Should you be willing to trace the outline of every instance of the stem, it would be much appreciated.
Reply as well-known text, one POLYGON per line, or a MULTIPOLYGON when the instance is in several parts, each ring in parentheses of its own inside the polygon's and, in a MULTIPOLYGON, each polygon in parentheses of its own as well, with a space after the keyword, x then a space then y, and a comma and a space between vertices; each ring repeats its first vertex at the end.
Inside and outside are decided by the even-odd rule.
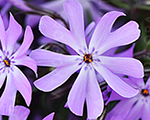
POLYGON ((145 55, 147 51, 145 48, 144 50, 136 53, 134 55, 135 58, 145 55))

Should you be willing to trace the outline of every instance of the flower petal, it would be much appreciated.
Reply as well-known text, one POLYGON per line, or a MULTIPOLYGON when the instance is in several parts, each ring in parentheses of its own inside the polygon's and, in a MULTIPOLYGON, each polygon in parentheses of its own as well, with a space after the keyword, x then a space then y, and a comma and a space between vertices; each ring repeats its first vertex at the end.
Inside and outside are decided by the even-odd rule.
POLYGON ((111 117, 112 118, 108 120, 124 120, 121 118, 123 117, 118 115, 114 115, 111 117))
POLYGON ((70 64, 60 67, 57 68, 50 73, 46 75, 34 82, 34 84, 39 90, 47 92, 51 91, 63 84, 71 75, 79 69, 81 68, 79 67, 82 67, 77 64, 70 64))
POLYGON ((134 99, 130 98, 132 99, 124 99, 119 102, 107 115, 106 118, 106 120, 110 120, 110 118, 114 115, 118 115, 122 117, 123 120, 128 114, 129 114, 131 109, 134 104, 134 102, 135 104, 137 99, 133 98, 134 99))
POLYGON ((123 52, 115 54, 114 57, 128 57, 133 58, 133 53, 135 44, 133 44, 130 48, 123 52))
POLYGON ((54 115, 55 113, 54 112, 50 114, 41 120, 53 120, 54 115))
POLYGON ((7 48, 7 51, 9 51, 9 56, 13 51, 14 45, 20 36, 22 32, 22 28, 20 24, 16 21, 11 13, 10 12, 10 17, 9 26, 6 32, 7 38, 7 46, 6 44, 7 48))
POLYGON ((127 75, 137 78, 142 78, 144 76, 143 67, 142 63, 140 61, 133 58, 121 57, 114 57, 100 56, 99 58, 102 64, 103 65, 109 69, 113 72, 115 73, 127 75))
POLYGON ((47 37, 58 41, 66 44, 71 47, 78 52, 80 48, 82 48, 81 46, 76 39, 72 34, 70 31, 69 31, 64 27, 48 16, 43 16, 40 21, 39 25, 39 29, 42 34, 47 37))
POLYGON ((140 99, 132 108, 130 112, 126 118, 123 120, 137 120, 141 118, 142 116, 142 112, 140 111, 143 111, 144 103, 144 101, 143 103, 140 99))
POLYGON ((149 77, 146 83, 146 86, 149 90, 150 88, 150 77, 149 77))
POLYGON ((40 20, 41 16, 37 15, 27 15, 25 19, 26 23, 26 25, 28 25, 33 28, 37 25, 40 20))
POLYGON ((112 101, 125 99, 125 98, 116 93, 113 89, 109 98, 105 104, 106 105, 110 102, 112 101))
POLYGON ((6 74, 1 72, 0 75, 0 88, 1 88, 3 84, 6 77, 6 74))
POLYGON ((12 115, 9 116, 9 120, 27 120, 28 114, 29 116, 30 110, 29 109, 23 106, 18 106, 18 105, 14 107, 14 111, 12 115))
POLYGON ((0 99, 0 114, 3 115, 7 115, 8 116, 12 114, 14 110, 15 99, 16 97, 17 90, 12 80, 12 76, 9 74, 8 74, 6 82, 6 85, 3 93, 0 99))
POLYGON ((6 50, 6 35, 4 25, 3 19, 2 18, 0 14, 0 26, 1 30, 0 35, 0 40, 4 51, 5 48, 6 50))
POLYGON ((97 71, 101 74, 110 87, 120 95, 126 98, 130 98, 134 96, 138 93, 138 90, 133 89, 132 87, 127 84, 116 75, 112 73, 112 72, 102 65, 99 64, 101 63, 96 63, 96 65, 93 65, 97 71))
POLYGON ((71 33, 73 33, 73 34, 76 38, 77 42, 81 44, 79 45, 82 45, 82 47, 86 47, 87 46, 86 44, 84 30, 84 19, 83 10, 81 5, 78 0, 66 0, 68 1, 64 2, 64 8, 67 15, 67 17, 69 21, 71 33))
POLYGON ((14 53, 14 57, 17 58, 15 57, 19 57, 25 54, 29 48, 33 40, 33 35, 32 30, 29 25, 28 27, 27 25, 25 32, 24 39, 22 44, 18 50, 14 53))
POLYGON ((90 42, 89 47, 90 53, 93 49, 93 47, 96 48, 100 46, 98 45, 100 45, 107 40, 106 39, 106 38, 111 31, 113 25, 116 19, 120 16, 125 15, 124 13, 115 11, 111 11, 113 12, 109 12, 104 15, 99 21, 96 27, 90 42))
POLYGON ((86 93, 87 92, 86 89, 88 77, 89 71, 87 70, 85 70, 85 65, 81 70, 72 87, 69 93, 68 97, 67 104, 70 110, 75 114, 81 116, 83 115, 83 109, 85 101, 86 93))
POLYGON ((58 53, 52 52, 47 50, 41 49, 35 49, 37 50, 33 50, 30 55, 31 58, 35 60, 38 66, 46 66, 59 67, 65 65, 69 63, 75 63, 75 64, 77 63, 76 59, 81 58, 77 55, 65 55, 58 53))
POLYGON ((99 49, 99 54, 101 54, 110 49, 111 48, 117 47, 120 46, 129 44, 135 41, 139 38, 140 34, 139 26, 135 21, 131 21, 127 23, 115 31, 110 33, 103 43, 102 43, 97 47, 99 47, 98 51, 99 49))
MULTIPOLYGON (((148 120, 149 119, 150 107, 150 102, 146 102, 143 107, 142 113, 143 111, 141 119, 144 120, 148 120)), ((150 99, 146 100, 149 101, 149 100, 150 99)))
MULTIPOLYGON (((11 5, 8 1, 7 3, 3 5, 3 8, 2 5, 1 1, 0 0, 1 7, 2 7, 0 13, 3 19, 4 23, 5 30, 6 28, 7 30, 9 23, 9 21, 8 14, 7 14, 11 6, 11 5)), ((4 0, 3 2, 5 2, 4 0)))
POLYGON ((12 74, 12 79, 17 89, 21 94, 25 100, 27 105, 29 106, 31 101, 31 97, 32 91, 31 86, 28 80, 24 74, 15 66, 14 66, 12 74))
POLYGON ((37 76, 37 66, 35 61, 31 58, 24 55, 25 56, 20 57, 19 59, 15 59, 15 63, 13 64, 18 65, 22 65, 26 66, 30 68, 35 72, 36 76, 37 76))
POLYGON ((92 68, 88 68, 90 69, 89 72, 89 76, 88 76, 89 78, 87 84, 86 96, 86 100, 88 115, 88 119, 95 119, 100 116, 103 111, 104 105, 103 99, 99 84, 98 83, 95 73, 94 69, 92 68))

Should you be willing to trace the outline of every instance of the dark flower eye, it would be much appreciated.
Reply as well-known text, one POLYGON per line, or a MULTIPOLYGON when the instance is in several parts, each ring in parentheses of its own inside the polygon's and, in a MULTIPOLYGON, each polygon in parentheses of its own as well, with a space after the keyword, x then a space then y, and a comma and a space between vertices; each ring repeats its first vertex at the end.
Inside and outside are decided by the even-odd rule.
POLYGON ((4 63, 6 67, 10 67, 10 61, 7 57, 4 59, 4 63))
POLYGON ((84 59, 82 60, 86 63, 90 63, 94 60, 93 59, 91 54, 84 54, 84 59))
POLYGON ((149 91, 146 89, 142 89, 141 94, 146 97, 149 95, 149 91))

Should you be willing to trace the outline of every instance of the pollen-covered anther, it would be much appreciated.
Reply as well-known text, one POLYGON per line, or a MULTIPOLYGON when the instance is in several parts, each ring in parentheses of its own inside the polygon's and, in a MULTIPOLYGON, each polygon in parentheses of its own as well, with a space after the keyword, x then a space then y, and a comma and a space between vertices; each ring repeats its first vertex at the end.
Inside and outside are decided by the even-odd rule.
POLYGON ((141 94, 146 97, 147 96, 149 95, 149 91, 146 89, 142 89, 141 94))
POLYGON ((10 61, 7 57, 4 59, 4 63, 6 67, 10 67, 10 61))
POLYGON ((86 63, 90 63, 94 60, 93 59, 91 54, 84 54, 84 59, 82 60, 86 63))

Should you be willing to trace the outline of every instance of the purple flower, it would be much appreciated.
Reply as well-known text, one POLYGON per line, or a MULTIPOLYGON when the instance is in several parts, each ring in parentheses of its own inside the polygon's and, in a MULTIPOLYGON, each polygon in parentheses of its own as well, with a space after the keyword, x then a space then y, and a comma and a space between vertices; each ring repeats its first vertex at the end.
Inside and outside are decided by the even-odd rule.
POLYGON ((30 110, 29 109, 23 106, 18 106, 18 105, 14 107, 14 111, 13 111, 12 115, 9 116, 9 120, 27 120, 28 114, 29 116, 30 110))
POLYGON ((147 120, 149 119, 150 107, 150 77, 148 80, 145 85, 144 81, 142 79, 132 78, 128 78, 131 80, 125 79, 129 81, 127 82, 130 83, 134 88, 138 90, 138 94, 135 96, 131 98, 124 98, 119 95, 115 92, 113 91, 111 94, 109 101, 120 100, 120 102, 107 114, 106 119, 106 120, 110 120, 113 116, 119 116, 124 120, 137 120, 141 118, 143 120, 147 120))
POLYGON ((38 49, 32 52, 31 52, 30 56, 36 61, 39 66, 49 66, 56 67, 55 70, 39 79, 34 83, 37 88, 43 91, 51 91, 63 84, 73 73, 80 69, 79 74, 74 83, 71 89, 68 97, 67 104, 69 108, 73 113, 82 117, 84 104, 86 102, 88 114, 88 119, 94 119, 98 117, 102 113, 103 109, 103 100, 101 92, 96 76, 95 71, 96 71, 105 79, 109 86, 119 94, 125 97, 132 97, 136 95, 138 91, 134 89, 123 81, 114 73, 127 75, 139 78, 143 77, 143 67, 141 63, 137 60, 132 58, 120 57, 112 57, 104 56, 103 53, 112 48, 117 46, 126 45, 133 42, 140 37, 140 31, 136 22, 132 21, 129 22, 120 28, 113 32, 110 31, 115 21, 119 16, 124 15, 122 12, 113 11, 106 14, 99 20, 93 32, 89 45, 86 44, 84 29, 83 11, 80 3, 76 0, 69 0, 64 3, 64 8, 66 12, 70 25, 70 31, 65 28, 51 18, 47 16, 43 16, 40 21, 39 28, 43 35, 47 37, 58 41, 64 43, 74 49, 78 54, 76 55, 65 55, 41 49, 38 49))
POLYGON ((54 112, 48 115, 44 118, 41 120, 53 120, 54 115, 55 113, 54 112))
POLYGON ((1 27, 0 37, 2 48, 2 50, 0 50, 0 86, 1 88, 7 76, 6 85, 4 91, 0 99, 0 114, 5 115, 11 115, 14 109, 15 98, 17 90, 21 93, 24 98, 27 105, 29 106, 29 105, 31 101, 31 95, 32 91, 31 90, 31 86, 27 78, 26 77, 20 70, 17 66, 18 65, 22 65, 26 66, 30 68, 36 73, 36 69, 37 69, 36 63, 34 60, 27 56, 25 54, 31 44, 33 40, 33 34, 31 29, 28 25, 26 28, 23 42, 19 49, 18 50, 14 52, 14 46, 18 38, 21 34, 22 32, 22 28, 15 20, 11 13, 10 14, 9 28, 5 31, 3 21, 1 17, 0 18, 0 29, 1 27))

